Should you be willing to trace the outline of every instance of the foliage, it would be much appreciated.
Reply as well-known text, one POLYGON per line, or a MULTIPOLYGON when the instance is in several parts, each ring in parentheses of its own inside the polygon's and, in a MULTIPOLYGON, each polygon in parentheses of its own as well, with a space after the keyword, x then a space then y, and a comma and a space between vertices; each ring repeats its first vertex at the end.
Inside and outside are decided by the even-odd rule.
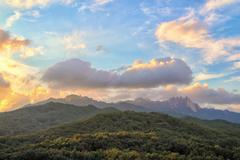
MULTIPOLYGON (((167 115, 156 113, 117 112, 116 113, 100 114, 94 117, 84 121, 68 124, 37 133, 23 136, 5 137, 0 138, 0 160, 44 160, 42 159, 54 160, 141 160, 226 160, 224 159, 236 160, 240 159, 240 135, 235 134, 228 132, 224 132, 216 127, 207 126, 207 124, 199 121, 173 118, 167 115)), ((233 125, 238 129, 239 125, 233 125)), ((229 124, 230 127, 234 124, 229 124)), ((236 129, 232 131, 238 131, 236 129)))

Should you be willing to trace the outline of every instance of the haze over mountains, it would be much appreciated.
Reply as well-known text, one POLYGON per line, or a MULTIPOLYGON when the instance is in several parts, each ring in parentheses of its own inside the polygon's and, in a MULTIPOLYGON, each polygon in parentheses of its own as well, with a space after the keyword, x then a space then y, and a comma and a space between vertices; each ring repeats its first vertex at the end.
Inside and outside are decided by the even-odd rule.
POLYGON ((221 110, 206 108, 201 108, 198 104, 193 102, 190 98, 186 97, 174 97, 164 101, 154 101, 147 99, 142 98, 138 98, 134 100, 122 101, 114 103, 109 103, 101 101, 98 101, 88 97, 73 95, 69 95, 64 98, 54 99, 56 98, 51 98, 47 100, 40 102, 34 105, 44 104, 50 102, 56 102, 75 105, 78 106, 83 106, 92 105, 97 107, 98 108, 103 108, 110 107, 115 108, 119 110, 124 111, 128 110, 140 112, 160 112, 168 114, 175 116, 191 116, 203 119, 211 120, 218 119, 226 120, 230 122, 240 123, 240 113, 233 112, 226 110, 221 110))
POLYGON ((224 120, 236 123, 240 123, 240 113, 231 112, 226 110, 223 111, 221 110, 202 108, 197 104, 193 102, 187 97, 173 97, 168 100, 164 101, 152 101, 148 99, 138 98, 134 100, 122 101, 114 103, 109 103, 92 99, 92 98, 74 95, 69 95, 64 98, 54 99, 56 98, 51 98, 41 102, 23 107, 23 108, 8 112, 4 112, 0 113, 0 136, 24 134, 32 132, 36 132, 42 130, 67 123, 73 123, 71 122, 87 119, 101 113, 108 113, 124 111, 147 112, 158 112, 181 118, 188 117, 194 117, 207 120, 224 120))

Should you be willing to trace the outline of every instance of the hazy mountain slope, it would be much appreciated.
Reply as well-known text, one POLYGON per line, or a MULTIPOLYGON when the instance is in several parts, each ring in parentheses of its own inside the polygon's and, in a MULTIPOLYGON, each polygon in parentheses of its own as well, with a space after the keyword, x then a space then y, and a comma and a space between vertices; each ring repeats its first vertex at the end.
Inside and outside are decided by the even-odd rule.
POLYGON ((111 104, 100 101, 95 100, 91 98, 83 96, 71 95, 69 95, 64 98, 50 98, 44 101, 39 102, 35 104, 32 105, 38 105, 45 104, 51 102, 56 102, 61 103, 74 105, 78 106, 82 106, 93 105, 99 108, 102 108, 111 107, 111 104))
POLYGON ((51 102, 46 104, 37 106, 27 107, 13 111, 10 112, 0 113, 0 136, 6 135, 10 135, 21 134, 48 128, 57 125, 78 120, 91 117, 99 113, 111 112, 116 110, 117 109, 110 108, 100 109, 93 106, 80 107, 72 105, 59 103, 58 103, 51 102))
POLYGON ((191 115, 192 116, 203 119, 212 120, 220 119, 230 121, 228 122, 240 123, 240 113, 232 112, 227 110, 223 110, 211 109, 203 108, 199 110, 191 115))
POLYGON ((39 102, 35 104, 32 105, 34 105, 47 104, 45 103, 54 102, 68 104, 79 106, 83 106, 92 105, 97 107, 100 108, 112 107, 122 111, 130 110, 134 111, 138 111, 142 112, 144 111, 148 111, 146 108, 139 106, 136 105, 131 103, 124 102, 112 103, 108 103, 100 101, 98 101, 88 97, 74 95, 70 95, 63 98, 50 98, 44 101, 39 102))
MULTIPOLYGON (((0 138, 0 160, 6 159, 11 160, 37 160, 44 159, 55 160, 53 159, 68 160, 70 159, 75 160, 79 159, 96 160, 116 159, 123 160, 137 160, 141 159, 148 160, 164 159, 169 160, 173 159, 190 160, 194 159, 203 160, 207 159, 212 160, 222 160, 227 159, 236 160, 240 158, 239 152, 240 150, 240 135, 235 134, 231 136, 215 127, 208 126, 204 126, 195 119, 180 119, 157 113, 117 112, 119 113, 99 114, 89 119, 53 128, 27 136, 7 137, 0 138)), ((223 122, 226 126, 234 124, 223 122)), ((221 124, 220 120, 218 123, 221 124)))
POLYGON ((175 115, 190 115, 197 111, 201 109, 199 105, 193 102, 187 97, 173 97, 168 100, 164 101, 152 101, 147 99, 139 98, 132 101, 128 101, 128 103, 134 104, 140 106, 142 106, 148 109, 149 110, 156 112, 161 112, 170 114, 175 115))
POLYGON ((100 101, 95 100, 91 98, 74 95, 71 95, 64 98, 57 99, 51 98, 45 101, 40 102, 37 104, 44 104, 52 101, 54 102, 58 102, 67 104, 71 104, 79 106, 93 105, 99 108, 112 107, 122 111, 126 111, 128 110, 140 112, 160 112, 169 114, 175 116, 191 116, 203 119, 211 120, 218 119, 226 120, 230 122, 240 123, 240 113, 231 112, 226 110, 225 111, 221 110, 213 109, 201 108, 198 104, 193 102, 190 98, 186 97, 174 97, 164 101, 153 101, 148 99, 140 98, 134 100, 124 101, 113 103, 108 103, 100 101))
POLYGON ((150 111, 166 113, 171 115, 178 116, 190 116, 208 120, 213 120, 220 119, 230 121, 228 122, 240 123, 240 113, 232 112, 231 112, 227 110, 220 110, 214 109, 202 108, 197 104, 193 102, 187 97, 173 97, 168 100, 164 101, 153 101, 146 99, 142 99, 142 98, 134 100, 135 101, 126 101, 129 103, 146 108, 150 111))
POLYGON ((187 122, 191 122, 196 123, 204 127, 205 127, 217 130, 222 133, 228 134, 230 136, 240 136, 240 125, 236 123, 232 123, 224 120, 204 120, 196 118, 190 117, 183 117, 182 120, 186 120, 187 122))
POLYGON ((119 110, 124 111, 129 111, 144 112, 149 112, 150 110, 144 107, 130 103, 126 102, 120 102, 116 103, 111 103, 110 106, 119 110))

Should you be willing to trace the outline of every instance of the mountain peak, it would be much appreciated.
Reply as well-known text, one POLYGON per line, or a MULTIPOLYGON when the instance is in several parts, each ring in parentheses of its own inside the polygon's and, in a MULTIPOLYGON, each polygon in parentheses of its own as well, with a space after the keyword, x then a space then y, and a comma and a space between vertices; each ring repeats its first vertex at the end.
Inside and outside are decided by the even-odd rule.
POLYGON ((185 97, 179 96, 181 97, 173 97, 168 100, 169 103, 175 106, 180 107, 186 107, 190 109, 195 112, 199 110, 200 108, 200 106, 196 103, 194 103, 189 97, 185 97))
POLYGON ((141 103, 142 102, 150 102, 151 100, 147 98, 143 98, 139 97, 137 98, 133 101, 141 103))
POLYGON ((83 97, 81 95, 71 94, 72 95, 68 95, 64 98, 70 99, 81 98, 83 97))

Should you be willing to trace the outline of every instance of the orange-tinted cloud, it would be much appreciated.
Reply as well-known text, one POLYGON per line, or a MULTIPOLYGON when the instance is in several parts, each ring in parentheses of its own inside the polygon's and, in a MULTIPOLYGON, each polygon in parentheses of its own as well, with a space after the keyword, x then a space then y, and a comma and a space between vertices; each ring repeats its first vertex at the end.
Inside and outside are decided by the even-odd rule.
POLYGON ((43 48, 41 47, 34 47, 36 48, 29 47, 30 43, 30 40, 26 39, 22 37, 13 37, 7 32, 1 29, 0 30, 0 55, 2 55, 5 57, 11 57, 13 54, 18 53, 21 58, 26 58, 31 57, 37 55, 41 53, 43 48))
POLYGON ((228 51, 235 47, 240 45, 240 38, 236 37, 237 38, 217 39, 213 39, 209 33, 207 28, 204 23, 203 23, 193 15, 191 14, 189 15, 172 21, 166 22, 161 23, 158 27, 155 34, 160 43, 165 42, 172 42, 178 44, 187 48, 194 48, 201 49, 203 54, 203 58, 206 62, 211 63, 217 59, 224 56, 229 56, 231 53, 228 51))
POLYGON ((0 30, 0 53, 5 55, 8 54, 8 55, 11 54, 19 49, 21 49, 21 48, 26 46, 30 44, 30 41, 25 39, 19 38, 12 38, 9 34, 9 33, 1 29, 0 30))

